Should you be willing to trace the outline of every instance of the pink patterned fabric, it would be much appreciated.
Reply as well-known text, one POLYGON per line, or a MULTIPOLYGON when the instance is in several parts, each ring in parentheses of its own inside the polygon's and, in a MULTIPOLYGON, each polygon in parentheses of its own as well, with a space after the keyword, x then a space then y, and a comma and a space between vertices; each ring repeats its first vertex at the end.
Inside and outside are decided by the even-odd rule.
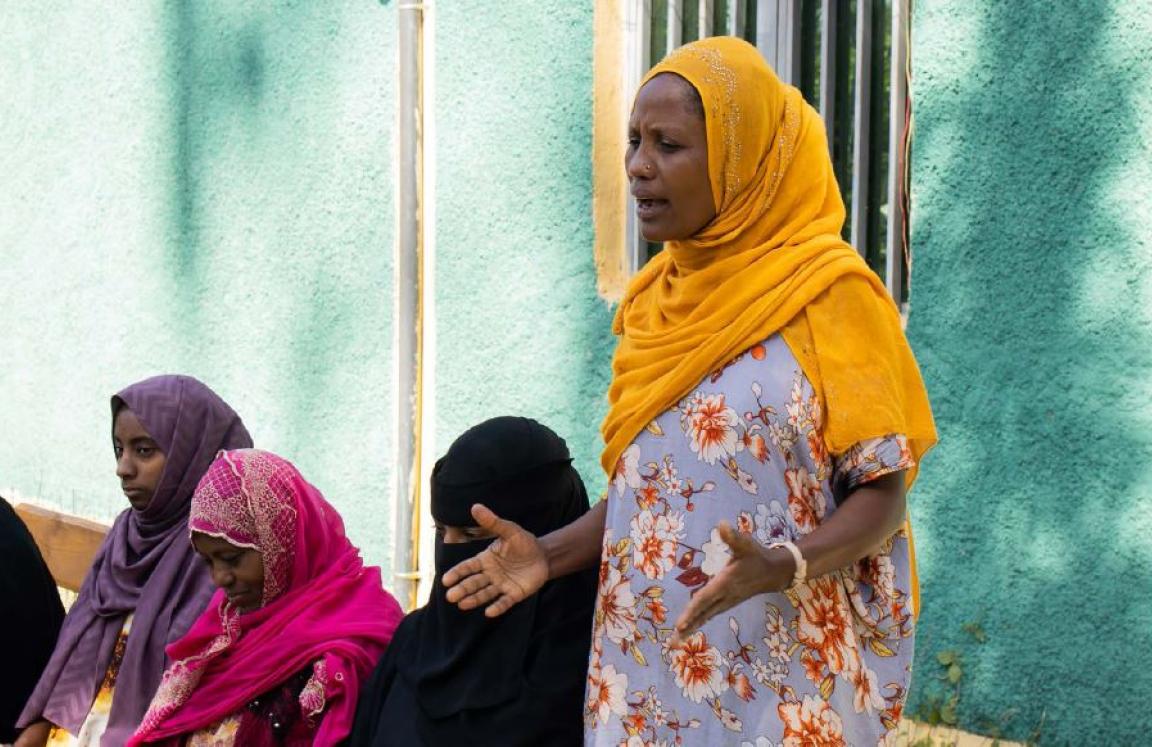
POLYGON ((341 517, 286 459, 256 449, 221 452, 195 491, 189 524, 191 531, 206 533, 261 552, 265 567, 263 607, 243 615, 227 603, 223 590, 218 590, 207 610, 184 637, 166 649, 172 663, 139 729, 128 742, 129 746, 164 743, 221 721, 311 664, 314 673, 300 696, 302 714, 318 722, 315 745, 338 744, 350 731, 361 681, 371 672, 403 615, 398 603, 382 588, 379 568, 364 566, 358 551, 346 538, 341 517))

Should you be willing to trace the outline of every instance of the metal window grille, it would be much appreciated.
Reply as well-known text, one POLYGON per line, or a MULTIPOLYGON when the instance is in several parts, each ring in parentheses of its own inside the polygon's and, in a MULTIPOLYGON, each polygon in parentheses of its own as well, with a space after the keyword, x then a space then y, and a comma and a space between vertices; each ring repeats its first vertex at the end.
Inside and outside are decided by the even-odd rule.
MULTIPOLYGON (((885 282, 894 299, 906 303, 909 263, 906 228, 908 145, 910 114, 907 98, 909 0, 626 0, 627 59, 632 61, 624 71, 624 91, 635 91, 644 72, 675 47, 705 36, 727 34, 741 37, 755 44, 783 81, 796 86, 824 118, 835 172, 847 210, 844 235, 885 282)), ((634 205, 629 201, 627 232, 631 267, 635 271, 661 247, 642 240, 635 222, 634 205)))

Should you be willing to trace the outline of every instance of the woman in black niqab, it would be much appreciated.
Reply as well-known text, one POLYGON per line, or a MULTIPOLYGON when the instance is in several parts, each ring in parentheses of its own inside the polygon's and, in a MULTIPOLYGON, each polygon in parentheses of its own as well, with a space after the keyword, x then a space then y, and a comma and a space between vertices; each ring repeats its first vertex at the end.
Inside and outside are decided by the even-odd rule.
POLYGON ((475 426, 457 439, 433 469, 430 510, 437 524, 435 552, 436 576, 428 604, 406 616, 361 696, 349 745, 353 747, 388 747, 394 745, 582 745, 583 704, 596 584, 595 569, 548 582, 535 596, 496 619, 486 618, 482 609, 463 611, 446 600, 441 578, 445 571, 486 548, 494 539, 465 540, 476 526, 469 509, 478 502, 540 536, 572 522, 588 510, 587 494, 564 441, 548 428, 528 418, 499 417, 475 426))

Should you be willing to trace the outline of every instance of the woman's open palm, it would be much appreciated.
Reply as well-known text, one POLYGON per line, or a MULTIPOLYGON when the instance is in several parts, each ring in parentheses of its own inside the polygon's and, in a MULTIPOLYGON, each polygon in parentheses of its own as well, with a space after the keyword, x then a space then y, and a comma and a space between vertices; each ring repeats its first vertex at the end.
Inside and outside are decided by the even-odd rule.
POLYGON ((543 548, 537 538, 515 523, 500 518, 483 505, 477 504, 470 511, 479 526, 492 532, 497 538, 489 547, 475 556, 458 564, 444 574, 443 583, 447 591, 447 599, 466 611, 486 604, 485 615, 490 618, 501 615, 513 606, 538 591, 549 578, 549 564, 543 548))

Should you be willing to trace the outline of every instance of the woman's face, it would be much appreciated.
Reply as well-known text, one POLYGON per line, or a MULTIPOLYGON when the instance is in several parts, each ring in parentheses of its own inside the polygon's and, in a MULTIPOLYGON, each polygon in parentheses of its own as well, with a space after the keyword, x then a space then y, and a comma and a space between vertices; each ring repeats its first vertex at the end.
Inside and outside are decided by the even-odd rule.
POLYGON ((456 544, 493 538, 495 534, 483 528, 476 526, 458 526, 444 525, 439 522, 435 522, 435 530, 445 544, 456 544))
POLYGON ((117 461, 116 474, 120 478, 123 491, 134 509, 142 512, 153 499, 166 463, 166 457, 135 415, 126 405, 117 410, 114 420, 113 435, 114 453, 117 461))
POLYGON ((192 531, 192 544, 209 568, 215 585, 225 591, 229 602, 241 612, 249 612, 260 608, 263 602, 264 566, 261 553, 250 548, 236 546, 223 539, 192 531))
POLYGON ((637 216, 642 235, 649 241, 683 240, 694 236, 715 217, 716 211, 711 190, 705 118, 698 96, 690 84, 679 76, 665 73, 653 78, 641 88, 636 98, 629 123, 629 145, 624 159, 632 194, 637 200, 637 216))

